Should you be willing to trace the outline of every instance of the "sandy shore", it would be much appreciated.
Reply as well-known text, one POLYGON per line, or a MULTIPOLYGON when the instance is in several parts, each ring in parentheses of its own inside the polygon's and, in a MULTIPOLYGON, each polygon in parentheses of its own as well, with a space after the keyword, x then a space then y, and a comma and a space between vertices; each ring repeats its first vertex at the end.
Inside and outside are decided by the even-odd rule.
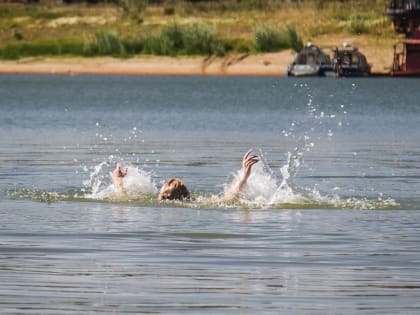
POLYGON ((22 73, 67 74, 115 74, 160 75, 285 75, 285 70, 287 65, 293 57, 293 53, 289 51, 279 53, 256 55, 237 55, 224 58, 208 57, 175 57, 177 58, 154 56, 146 56, 123 59, 106 57, 96 58, 32 58, 22 59, 18 61, 4 61, 0 62, 0 73, 22 73))
MULTIPOLYGON (((81 58, 77 57, 71 58, 29 58, 16 61, 0 61, 0 73, 31 74, 109 74, 132 75, 250 75, 273 76, 284 76, 286 73, 286 67, 293 59, 294 53, 290 50, 277 53, 250 55, 244 54, 231 56, 223 58, 209 57, 175 57, 177 58, 154 56, 145 56, 123 59, 106 57, 96 58, 81 58)), ((383 60, 369 60, 373 66, 373 71, 378 74, 384 74, 383 60)))

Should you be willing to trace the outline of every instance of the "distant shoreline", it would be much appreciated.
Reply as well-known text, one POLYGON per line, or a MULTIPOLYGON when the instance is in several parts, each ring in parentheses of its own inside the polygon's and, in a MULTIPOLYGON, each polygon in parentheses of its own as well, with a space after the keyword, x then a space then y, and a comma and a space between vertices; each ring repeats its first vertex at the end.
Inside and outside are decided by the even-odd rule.
MULTIPOLYGON (((122 75, 209 75, 256 76, 286 76, 286 66, 293 60, 293 52, 290 50, 277 53, 271 53, 251 55, 243 54, 232 55, 224 58, 208 57, 177 57, 143 56, 124 59, 108 57, 85 58, 79 57, 57 57, 27 58, 14 61, 0 61, 0 74, 51 74, 122 75)), ((373 75, 387 75, 387 71, 377 71, 380 67, 373 62, 373 75)))

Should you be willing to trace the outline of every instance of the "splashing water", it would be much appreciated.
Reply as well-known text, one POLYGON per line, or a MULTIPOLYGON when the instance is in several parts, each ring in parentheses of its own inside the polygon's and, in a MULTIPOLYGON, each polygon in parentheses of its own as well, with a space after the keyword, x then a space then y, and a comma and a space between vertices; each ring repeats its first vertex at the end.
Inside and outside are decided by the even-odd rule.
MULTIPOLYGON (((319 207, 337 209, 341 208, 348 209, 383 209, 395 207, 399 205, 393 198, 384 198, 380 195, 375 199, 352 197, 345 198, 337 195, 323 195, 316 186, 312 188, 303 189, 294 185, 294 180, 298 170, 303 160, 303 155, 298 152, 288 153, 288 158, 285 164, 279 168, 279 172, 281 179, 271 170, 263 158, 255 165, 244 190, 241 194, 240 203, 246 205, 253 207, 264 208, 268 207, 273 208, 295 207, 315 208, 319 207)), ((242 170, 234 174, 234 179, 224 188, 227 190, 236 185, 242 175, 242 170)))
MULTIPOLYGON (((92 199, 113 199, 115 192, 115 188, 113 183, 111 182, 110 177, 104 167, 109 166, 107 162, 102 162, 95 166, 90 174, 90 179, 84 182, 85 190, 85 197, 92 199)), ((128 198, 133 199, 137 199, 145 195, 157 193, 156 185, 152 178, 152 174, 145 171, 134 166, 128 166, 128 171, 127 175, 123 180, 128 198)))
MULTIPOLYGON (((330 140, 334 135, 333 128, 330 124, 339 116, 338 113, 342 111, 343 116, 348 113, 343 110, 346 105, 340 104, 337 109, 337 113, 326 113, 320 110, 320 106, 315 101, 310 89, 307 85, 299 86, 307 92, 308 100, 306 107, 307 114, 303 121, 293 121, 288 129, 282 132, 285 137, 289 137, 295 139, 297 145, 292 152, 287 152, 287 161, 279 170, 279 176, 270 168, 266 160, 262 151, 260 149, 260 158, 261 162, 255 165, 246 187, 241 196, 241 202, 252 206, 265 207, 269 207, 294 204, 302 206, 316 207, 317 205, 325 207, 338 208, 366 209, 385 208, 398 206, 398 204, 393 198, 384 198, 380 195, 375 199, 352 197, 345 198, 337 195, 323 195, 316 186, 312 188, 298 187, 295 183, 295 179, 299 170, 304 164, 304 153, 313 151, 315 147, 315 143, 312 139, 314 134, 321 129, 330 140)), ((235 174, 233 182, 228 185, 226 189, 236 184, 241 176, 241 170, 235 174)), ((340 128, 343 124, 342 119, 335 125, 340 128)), ((317 140, 322 140, 319 136, 317 140)))
MULTIPOLYGON (((291 122, 289 127, 282 132, 284 136, 294 140, 296 147, 287 154, 286 162, 276 172, 271 168, 265 158, 264 153, 260 150, 260 162, 255 165, 244 191, 241 193, 239 203, 233 207, 245 205, 262 208, 271 207, 277 208, 292 207, 298 207, 315 208, 319 206, 329 208, 346 208, 369 209, 394 207, 398 205, 393 199, 380 196, 376 199, 352 197, 343 197, 321 193, 317 187, 299 187, 295 182, 298 172, 304 164, 304 155, 316 148, 316 142, 322 140, 319 134, 324 134, 326 139, 331 139, 334 135, 334 125, 340 127, 344 124, 341 119, 338 123, 331 124, 341 114, 345 116, 348 112, 344 110, 345 104, 339 104, 335 112, 329 112, 321 109, 320 105, 316 103, 309 87, 305 85, 300 87, 308 98, 308 102, 305 105, 306 115, 300 120, 295 120, 291 122)), ((21 190, 10 194, 18 198, 29 198, 42 201, 76 200, 83 199, 106 200, 113 200, 115 195, 115 188, 109 174, 117 160, 123 162, 127 158, 126 164, 139 162, 133 160, 135 154, 123 156, 124 149, 116 148, 113 153, 118 156, 110 155, 102 161, 90 168, 83 166, 89 178, 83 182, 84 188, 75 192, 71 191, 63 194, 39 191, 21 190)), ((130 164, 127 175, 123 180, 125 189, 129 200, 155 200, 158 190, 153 178, 153 174, 130 164)), ((106 153, 109 146, 119 142, 110 134, 106 134, 98 121, 96 125, 97 130, 96 137, 100 141, 91 148, 100 153, 106 153)), ((189 206, 198 206, 202 204, 210 206, 231 207, 220 202, 221 198, 208 198, 205 193, 199 193, 189 206)), ((123 143, 134 141, 138 143, 136 137, 143 131, 133 126, 127 137, 123 138, 123 143)), ((225 185, 225 191, 236 186, 242 175, 242 169, 233 174, 233 180, 225 185)))
POLYGON ((88 196, 92 198, 94 198, 99 195, 100 190, 103 183, 104 176, 101 173, 103 167, 108 164, 105 162, 101 162, 101 163, 93 167, 93 171, 90 173, 90 177, 89 180, 84 181, 83 184, 85 188, 90 189, 91 193, 86 196, 88 196))
MULTIPOLYGON (((295 151, 294 154, 289 153, 287 161, 279 170, 279 172, 281 179, 276 174, 268 165, 262 153, 260 156, 260 162, 255 165, 244 190, 241 194, 240 202, 254 206, 264 207, 288 203, 301 203, 308 198, 297 192, 294 183, 294 179, 301 163, 302 155, 295 151)), ((236 185, 239 180, 242 176, 242 170, 236 173, 232 182, 226 186, 226 191, 227 190, 236 185)))
POLYGON ((124 184, 126 188, 128 196, 131 198, 135 198, 140 195, 149 194, 157 194, 157 188, 155 183, 152 178, 152 174, 143 170, 133 166, 129 166, 127 175, 124 179, 124 184))

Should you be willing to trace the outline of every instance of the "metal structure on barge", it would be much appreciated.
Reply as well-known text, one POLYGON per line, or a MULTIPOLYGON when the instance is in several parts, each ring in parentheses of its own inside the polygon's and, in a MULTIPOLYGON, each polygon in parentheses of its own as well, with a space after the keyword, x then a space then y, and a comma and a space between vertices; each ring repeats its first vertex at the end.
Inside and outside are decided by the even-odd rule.
POLYGON ((391 71, 391 75, 396 76, 420 76, 420 0, 392 0, 387 10, 387 14, 393 23, 394 29, 397 33, 401 33, 406 34, 407 38, 394 46, 394 56, 391 71))
POLYGON ((409 36, 415 32, 420 25, 420 0, 394 0, 390 2, 390 3, 386 11, 387 16, 392 20, 393 25, 396 32, 405 34, 409 36))
POLYGON ((397 47, 400 45, 394 45, 394 58, 391 73, 391 75, 396 76, 420 76, 420 29, 417 30, 412 37, 404 40, 401 42, 402 47, 397 47))

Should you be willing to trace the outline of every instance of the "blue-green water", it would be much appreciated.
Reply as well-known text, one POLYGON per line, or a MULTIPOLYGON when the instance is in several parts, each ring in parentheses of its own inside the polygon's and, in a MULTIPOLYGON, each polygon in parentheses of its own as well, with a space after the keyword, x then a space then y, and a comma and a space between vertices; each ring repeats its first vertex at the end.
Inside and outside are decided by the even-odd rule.
POLYGON ((0 79, 0 276, 0 310, 5 314, 85 314, 89 313, 238 314, 417 314, 420 308, 420 151, 418 138, 420 132, 419 80, 368 79, 300 79, 248 77, 24 76, 2 75, 0 79), (250 148, 262 156, 264 163, 257 164, 240 201, 232 205, 209 202, 207 197, 220 194, 240 169, 242 154, 250 148), (193 193, 195 200, 185 203, 160 203, 156 201, 156 192, 164 180, 174 176, 182 178, 193 193), (118 161, 130 167, 127 182, 131 200, 123 202, 111 201, 109 173, 118 161))

